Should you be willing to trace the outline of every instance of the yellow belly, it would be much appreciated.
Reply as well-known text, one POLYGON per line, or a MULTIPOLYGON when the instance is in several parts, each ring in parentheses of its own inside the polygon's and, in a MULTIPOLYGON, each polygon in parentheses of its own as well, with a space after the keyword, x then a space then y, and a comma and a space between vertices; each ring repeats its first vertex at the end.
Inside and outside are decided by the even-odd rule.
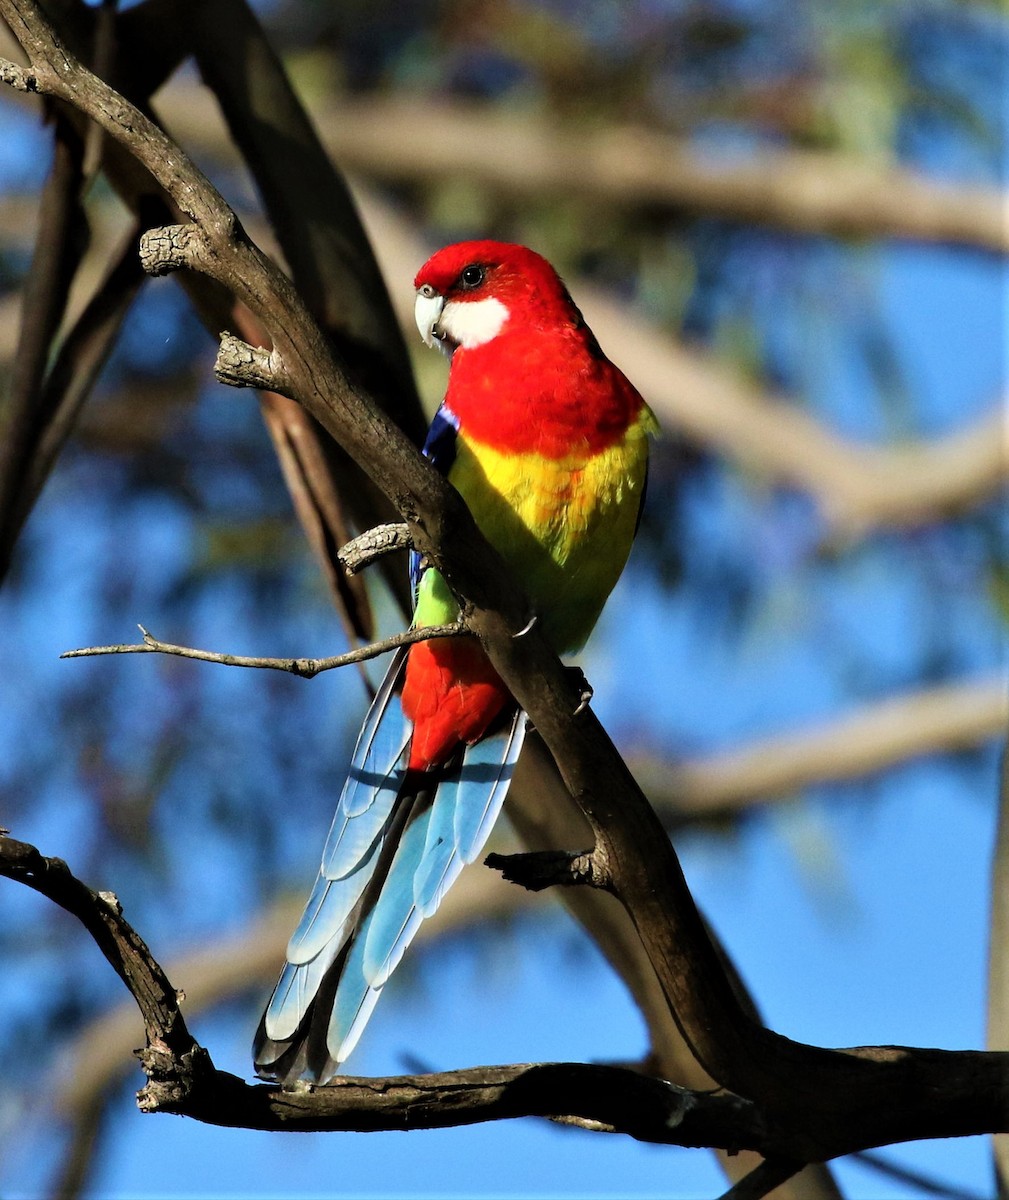
MULTIPOLYGON (((480 529, 507 561, 528 595, 549 639, 559 652, 572 652, 584 644, 627 560, 636 527, 646 476, 648 434, 654 429, 654 418, 646 408, 621 441, 593 456, 575 451, 562 459, 500 453, 489 446, 460 438, 449 478, 466 501, 480 529)), ((445 583, 433 570, 423 579, 416 613, 419 624, 451 620, 457 609, 445 583)))

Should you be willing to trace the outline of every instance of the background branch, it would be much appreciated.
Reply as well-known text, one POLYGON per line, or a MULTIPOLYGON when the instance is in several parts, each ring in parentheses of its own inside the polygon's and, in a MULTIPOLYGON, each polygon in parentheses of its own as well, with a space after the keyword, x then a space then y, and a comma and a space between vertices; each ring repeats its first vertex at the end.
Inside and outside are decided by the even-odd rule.
MULTIPOLYGON (((460 176, 503 192, 525 196, 546 193, 583 194, 618 205, 664 205, 677 210, 777 226, 797 232, 867 237, 893 237, 976 246, 1002 254, 1009 251, 1003 196, 995 189, 936 183, 901 167, 870 162, 848 153, 763 148, 746 156, 705 154, 682 139, 640 126, 620 125, 587 128, 467 101, 404 94, 378 97, 332 97, 313 105, 327 151, 348 169, 388 181, 418 181, 460 176)), ((179 80, 164 92, 163 111, 179 137, 196 148, 209 149, 208 133, 201 119, 202 103, 192 84, 179 80)))

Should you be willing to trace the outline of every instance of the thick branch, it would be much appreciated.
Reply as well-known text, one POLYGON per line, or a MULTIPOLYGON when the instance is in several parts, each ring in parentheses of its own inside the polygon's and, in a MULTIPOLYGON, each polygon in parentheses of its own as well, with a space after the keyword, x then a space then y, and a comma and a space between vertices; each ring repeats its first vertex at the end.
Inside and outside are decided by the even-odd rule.
POLYGON ((150 1081, 140 1094, 141 1110, 180 1113, 211 1124, 255 1129, 315 1131, 443 1128, 483 1121, 529 1116, 572 1118, 643 1140, 663 1144, 770 1150, 775 1144, 752 1105, 733 1096, 695 1093, 626 1069, 575 1064, 527 1064, 378 1079, 342 1077, 327 1087, 285 1091, 276 1086, 254 1085, 215 1069, 208 1053, 191 1038, 179 1008, 179 996, 139 935, 124 918, 114 895, 94 892, 76 879, 61 860, 45 858, 33 847, 0 835, 0 875, 30 886, 79 918, 133 995, 144 1019, 149 1044, 139 1057, 150 1081))
POLYGON ((265 1085, 251 1086, 224 1072, 209 1073, 201 1066, 194 1072, 193 1089, 181 1103, 172 1096, 151 1095, 145 1110, 174 1112, 216 1125, 267 1130, 308 1131, 375 1131, 443 1128, 526 1116, 574 1118, 597 1129, 629 1135, 641 1141, 667 1145, 748 1147, 774 1142, 763 1131, 751 1105, 734 1096, 695 1093, 626 1069, 578 1064, 521 1064, 513 1066, 481 1067, 429 1075, 370 1078, 341 1076, 325 1087, 291 1091, 265 1085))

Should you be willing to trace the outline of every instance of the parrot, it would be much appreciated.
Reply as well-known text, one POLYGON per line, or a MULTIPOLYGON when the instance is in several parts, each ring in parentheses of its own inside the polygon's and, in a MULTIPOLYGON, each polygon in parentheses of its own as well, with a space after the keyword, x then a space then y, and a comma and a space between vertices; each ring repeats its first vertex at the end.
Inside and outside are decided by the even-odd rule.
MULTIPOLYGON (((649 437, 658 427, 642 396, 604 353, 558 274, 546 259, 525 246, 478 239, 449 245, 430 257, 414 278, 416 323, 425 344, 449 356, 446 395, 431 424, 422 452, 461 494, 481 532, 503 557, 531 602, 535 618, 558 655, 582 648, 627 560, 639 520, 646 485, 649 437)), ((527 720, 475 637, 419 640, 397 651, 365 719, 325 845, 318 877, 287 949, 287 961, 257 1029, 253 1056, 258 1075, 287 1085, 330 1082, 356 1046, 377 1001, 423 920, 432 915, 465 864, 478 857, 500 812, 523 742, 527 720)), ((438 570, 413 553, 414 627, 444 625, 458 618, 459 604, 438 570)))

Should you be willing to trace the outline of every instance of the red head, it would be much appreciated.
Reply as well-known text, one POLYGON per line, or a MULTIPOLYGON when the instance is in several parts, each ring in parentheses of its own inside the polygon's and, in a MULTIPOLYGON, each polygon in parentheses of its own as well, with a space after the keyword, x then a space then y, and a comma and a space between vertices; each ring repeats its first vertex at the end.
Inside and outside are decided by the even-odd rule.
POLYGON ((543 257, 524 246, 488 240, 461 242, 444 248, 428 259, 414 280, 417 291, 416 318, 422 337, 429 346, 438 343, 448 354, 460 346, 468 350, 494 339, 507 325, 509 333, 515 331, 516 324, 534 325, 542 331, 559 322, 571 323, 575 313, 568 293, 551 265, 543 257))
POLYGON ((554 457, 567 455, 573 445, 604 447, 622 437, 641 409, 642 399, 618 369, 605 357, 558 275, 544 258, 523 246, 486 240, 449 245, 432 256, 416 275, 416 323, 427 345, 436 345, 453 358, 445 401, 466 436, 517 453, 532 452, 554 457))

